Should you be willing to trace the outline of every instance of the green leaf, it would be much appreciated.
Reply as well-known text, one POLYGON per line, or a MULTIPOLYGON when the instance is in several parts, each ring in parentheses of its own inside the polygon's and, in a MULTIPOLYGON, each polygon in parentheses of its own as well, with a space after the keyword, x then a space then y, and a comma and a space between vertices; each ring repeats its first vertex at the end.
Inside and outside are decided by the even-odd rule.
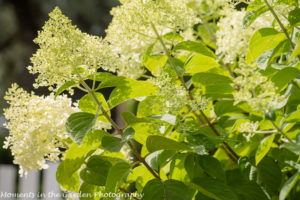
POLYGON ((288 21, 291 23, 289 24, 293 26, 299 23, 300 21, 300 8, 297 8, 289 12, 288 17, 288 21))
POLYGON ((266 70, 267 66, 268 68, 269 62, 273 54, 274 50, 275 49, 270 49, 272 50, 269 50, 260 55, 257 59, 256 62, 257 67, 263 70, 266 70))
POLYGON ((64 91, 70 87, 76 84, 76 82, 74 81, 68 81, 65 83, 56 91, 55 98, 64 91))
POLYGON ((174 32, 170 32, 162 36, 166 39, 172 41, 178 41, 180 42, 184 40, 184 38, 179 34, 173 31, 174 32))
POLYGON ((298 39, 298 41, 297 45, 292 54, 289 60, 290 61, 292 61, 295 57, 300 55, 300 39, 298 39))
MULTIPOLYGON (((122 179, 129 171, 131 168, 131 167, 128 163, 124 162, 119 162, 112 167, 110 169, 106 180, 105 191, 107 193, 111 192, 112 193, 116 192, 116 191, 118 187, 118 183, 123 180, 122 179)), ((115 198, 113 197, 105 197, 104 200, 112 200, 115 198)))
POLYGON ((271 80, 273 81, 275 85, 278 89, 279 91, 283 89, 283 88, 300 74, 300 71, 298 69, 291 67, 286 67, 281 70, 274 75, 271 80))
POLYGON ((180 43, 179 43, 175 46, 173 50, 175 51, 178 50, 185 50, 190 52, 194 52, 200 54, 204 56, 210 57, 216 59, 217 57, 211 50, 202 43, 193 41, 185 41, 180 43))
POLYGON ((295 123, 300 122, 300 110, 293 112, 290 114, 288 116, 285 120, 285 122, 291 123, 295 122, 297 122, 295 123))
MULTIPOLYGON (((81 111, 93 114, 96 114, 98 109, 98 105, 97 103, 91 94, 87 94, 81 98, 78 105, 81 111)), ((104 97, 101 93, 95 93, 95 95, 99 101, 101 104, 102 102, 102 107, 106 110, 110 117, 110 113, 109 108, 104 97)))
POLYGON ((259 185, 254 182, 256 181, 250 181, 245 178, 244 177, 240 170, 241 169, 233 169, 235 170, 230 170, 226 171, 227 183, 234 192, 239 195, 239 199, 244 200, 269 200, 269 199, 259 185))
POLYGON ((82 180, 86 183, 101 186, 105 186, 107 177, 109 170, 112 166, 111 159, 110 157, 98 156, 93 156, 89 158, 86 168, 85 168, 80 172, 80 176, 82 180))
POLYGON ((87 134, 83 141, 81 146, 77 146, 79 145, 77 143, 73 143, 69 149, 67 150, 65 158, 60 164, 57 170, 56 177, 57 180, 61 187, 67 190, 78 192, 79 184, 80 184, 79 179, 79 175, 78 171, 81 167, 87 157, 97 149, 101 144, 102 137, 105 135, 110 135, 104 131, 96 130, 98 131, 92 131, 87 134))
POLYGON ((111 136, 105 136, 104 138, 103 136, 102 142, 102 146, 103 148, 112 152, 119 152, 124 144, 124 142, 123 144, 121 138, 119 138, 111 136))
POLYGON ((71 114, 67 120, 66 125, 66 129, 69 134, 71 139, 76 142, 76 143, 81 144, 83 140, 86 135, 91 129, 95 123, 95 122, 97 118, 98 114, 94 115, 89 113, 83 112, 79 112, 71 114))
POLYGON ((140 165, 140 166, 137 167, 133 169, 130 173, 127 178, 127 181, 131 183, 131 182, 135 182, 135 185, 138 191, 141 192, 146 184, 146 183, 152 179, 153 179, 153 176, 145 166, 140 165))
POLYGON ((144 188, 142 193, 144 194, 142 200, 175 200, 173 199, 180 200, 191 200, 192 198, 192 194, 189 190, 184 183, 174 180, 168 180, 164 182, 161 182, 163 181, 156 179, 152 179, 154 180, 149 181, 144 188))
POLYGON ((178 151, 183 150, 191 150, 191 148, 186 145, 186 144, 175 141, 162 136, 150 136, 147 138, 146 145, 149 152, 152 152, 160 150, 174 150, 178 151))
POLYGON ((166 124, 166 123, 170 124, 175 125, 176 120, 176 116, 168 114, 162 115, 156 115, 143 118, 137 118, 133 113, 129 112, 123 112, 121 115, 121 116, 128 125, 132 125, 138 123, 162 123, 166 124))
POLYGON ((227 113, 234 113, 243 111, 239 108, 233 105, 234 102, 231 100, 221 100, 223 101, 218 101, 214 106, 214 110, 216 115, 219 116, 221 116, 227 113))
POLYGON ((102 188, 99 186, 89 184, 84 182, 84 183, 81 184, 79 192, 81 194, 80 199, 81 200, 99 200, 100 198, 100 192, 102 192, 102 188))
POLYGON ((149 82, 143 81, 134 81, 129 84, 124 86, 120 86, 115 88, 110 95, 109 99, 110 107, 112 108, 118 105, 123 102, 127 101, 127 100, 136 98, 141 97, 143 97, 155 95, 156 89, 157 91, 157 86, 149 82))
POLYGON ((157 75, 162 67, 167 63, 168 59, 169 58, 165 55, 151 55, 154 44, 147 49, 147 50, 143 58, 142 65, 144 65, 152 74, 157 75))
POLYGON ((213 178, 218 180, 225 181, 225 174, 223 170, 219 161, 213 157, 204 155, 202 156, 195 154, 189 154, 185 160, 185 167, 187 171, 187 172, 191 179, 199 178, 202 174, 201 175, 201 171, 204 171, 213 178))
POLYGON ((243 19, 243 26, 244 28, 248 28, 259 16, 269 10, 268 9, 266 6, 263 6, 258 9, 252 10, 246 13, 243 19))
POLYGON ((206 72, 214 68, 220 67, 219 66, 219 65, 215 60, 214 58, 200 54, 196 53, 193 57, 191 57, 189 61, 186 63, 185 68, 186 72, 193 75, 194 74, 201 72, 206 72))
POLYGON ((260 161, 264 158, 271 148, 272 145, 275 137, 275 134, 273 134, 271 135, 266 137, 261 141, 259 146, 256 152, 255 157, 256 165, 258 165, 260 161))
MULTIPOLYGON (((300 132, 299 132, 296 137, 296 142, 288 142, 283 144, 282 147, 287 149, 297 155, 300 156, 300 132)), ((298 122, 300 120, 299 116, 298 118, 298 122)))
POLYGON ((279 197, 279 200, 285 200, 286 198, 298 181, 300 177, 300 172, 299 172, 295 174, 286 181, 281 189, 279 197))
POLYGON ((257 166, 257 183, 264 187, 269 194, 277 195, 279 192, 280 187, 282 182, 282 175, 280 167, 279 167, 277 162, 271 158, 267 156, 263 158, 257 166))
POLYGON ((209 85, 224 84, 228 84, 232 83, 231 79, 229 77, 213 73, 205 72, 201 72, 194 75, 193 75, 192 79, 193 83, 199 83, 206 86, 209 85))
POLYGON ((111 87, 117 87, 121 86, 130 85, 131 82, 135 82, 136 80, 128 78, 121 76, 116 76, 110 73, 106 72, 99 72, 94 75, 92 75, 88 76, 89 79, 99 81, 97 82, 101 82, 99 86, 98 85, 97 90, 104 88, 111 87))
POLYGON ((239 200, 239 199, 229 186, 227 186, 224 182, 220 181, 208 177, 204 177, 202 178, 198 178, 194 180, 193 179, 193 183, 189 183, 189 186, 197 190, 208 197, 209 197, 216 200, 239 200))
POLYGON ((274 29, 270 28, 262 28, 255 32, 250 41, 249 46, 249 47, 246 58, 247 63, 249 64, 256 60, 260 55, 266 51, 273 49, 282 41, 286 39, 284 33, 280 33, 274 29))
POLYGON ((120 152, 121 149, 124 144, 132 138, 135 132, 133 128, 127 128, 123 133, 121 138, 110 136, 104 136, 102 139, 102 146, 103 148, 112 152, 120 152))

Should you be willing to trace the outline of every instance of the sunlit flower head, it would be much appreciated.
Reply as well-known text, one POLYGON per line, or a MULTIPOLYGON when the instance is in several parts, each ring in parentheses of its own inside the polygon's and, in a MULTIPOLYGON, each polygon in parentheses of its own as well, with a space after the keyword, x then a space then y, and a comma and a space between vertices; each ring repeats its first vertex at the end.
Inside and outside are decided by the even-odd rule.
POLYGON ((38 74, 35 85, 36 87, 43 86, 55 86, 56 88, 71 80, 79 80, 78 73, 84 78, 93 73, 99 68, 110 71, 115 72, 117 71, 118 63, 117 55, 113 54, 108 43, 103 41, 100 37, 92 36, 82 32, 70 23, 72 22, 67 17, 63 15, 59 8, 55 8, 49 15, 50 19, 46 22, 41 31, 38 32, 38 37, 33 41, 40 46, 36 53, 31 57, 32 66, 28 66, 29 73, 38 74))

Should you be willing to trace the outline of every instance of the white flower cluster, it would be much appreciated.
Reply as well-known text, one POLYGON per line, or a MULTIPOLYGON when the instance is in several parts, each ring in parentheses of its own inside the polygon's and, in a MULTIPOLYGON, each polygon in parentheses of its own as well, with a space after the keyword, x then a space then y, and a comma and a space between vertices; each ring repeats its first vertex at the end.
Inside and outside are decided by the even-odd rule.
POLYGON ((238 130, 238 132, 244 133, 244 135, 247 141, 250 141, 250 138, 254 135, 257 130, 259 126, 259 122, 245 122, 240 124, 237 130, 238 130))
POLYGON ((64 141, 68 136, 68 135, 65 129, 65 123, 70 114, 77 111, 78 109, 72 106, 71 99, 67 98, 67 96, 58 96, 55 101, 53 93, 52 95, 45 97, 37 96, 32 93, 30 94, 15 84, 6 92, 5 100, 10 104, 10 107, 4 110, 4 115, 8 121, 4 126, 10 131, 10 135, 6 139, 4 148, 10 148, 14 157, 14 163, 20 165, 20 175, 25 174, 32 169, 36 170, 46 168, 46 161, 58 161, 61 153, 60 148, 66 148, 64 141))
MULTIPOLYGON (((111 43, 115 52, 121 55, 123 63, 127 71, 124 71, 124 76, 139 77, 143 72, 141 65, 142 58, 148 47, 157 41, 157 36, 152 27, 154 23, 160 35, 175 31, 179 29, 184 29, 193 25, 199 21, 191 8, 187 6, 188 0, 159 0, 155 1, 151 0, 125 0, 121 6, 113 8, 111 12, 113 19, 106 32, 107 33, 106 40, 111 43), (133 70, 127 70, 131 68, 133 70)), ((161 45, 157 45, 157 51, 162 51, 161 45)))
POLYGON ((29 66, 28 69, 30 73, 34 74, 38 73, 38 78, 37 76, 35 87, 44 86, 51 86, 50 89, 54 86, 58 88, 66 82, 72 80, 78 80, 77 70, 83 78, 84 78, 93 73, 100 67, 106 70, 116 72, 119 65, 117 55, 113 54, 108 43, 103 41, 102 39, 96 36, 92 36, 82 32, 70 23, 72 22, 65 16, 61 12, 59 8, 56 8, 49 14, 50 18, 46 23, 43 28, 38 34, 38 36, 34 41, 40 47, 31 59, 33 66, 29 66))
POLYGON ((247 12, 243 11, 238 11, 234 9, 229 8, 224 11, 225 17, 221 18, 217 25, 218 25, 218 30, 216 34, 217 40, 217 49, 216 53, 222 56, 225 63, 232 63, 238 56, 242 61, 247 52, 248 46, 250 39, 256 30, 265 27, 272 27, 273 18, 270 14, 264 15, 258 18, 251 26, 246 29, 243 28, 243 18, 247 12))
POLYGON ((205 108, 207 104, 207 100, 202 97, 202 95, 194 95, 195 100, 191 100, 190 101, 188 92, 186 91, 184 87, 179 84, 178 80, 175 79, 165 72, 162 72, 159 76, 150 80, 152 82, 159 87, 159 89, 156 94, 156 100, 158 101, 157 104, 160 105, 161 111, 164 113, 174 114, 176 115, 181 110, 186 107, 194 111, 201 110, 205 109, 205 108))
POLYGON ((251 107, 255 111, 262 111, 264 112, 272 110, 277 107, 283 102, 285 98, 277 92, 273 82, 267 79, 267 77, 262 76, 255 68, 247 67, 242 67, 244 68, 239 68, 234 71, 240 75, 234 80, 234 84, 239 86, 239 90, 233 94, 234 98, 234 103, 237 104, 240 102, 247 102, 251 107))

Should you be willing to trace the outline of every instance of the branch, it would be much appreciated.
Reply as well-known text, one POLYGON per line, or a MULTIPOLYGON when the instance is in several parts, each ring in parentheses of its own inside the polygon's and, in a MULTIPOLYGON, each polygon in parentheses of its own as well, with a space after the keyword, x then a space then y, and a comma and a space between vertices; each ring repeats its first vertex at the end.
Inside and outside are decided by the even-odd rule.
MULTIPOLYGON (((154 24, 152 22, 151 25, 163 48, 165 52, 172 67, 176 74, 177 74, 178 78, 187 92, 188 92, 188 96, 190 100, 194 100, 194 98, 191 93, 191 92, 188 88, 184 80, 182 75, 180 74, 176 68, 175 63, 174 65, 173 59, 169 51, 163 41, 154 24)), ((222 148, 227 155, 233 162, 237 163, 237 161, 239 157, 231 148, 228 144, 227 142, 223 141, 223 145, 226 146, 222 148), (225 149, 225 148, 229 150, 228 151, 226 150, 225 149)), ((200 112, 202 116, 205 120, 209 126, 217 136, 221 136, 220 135, 213 125, 211 123, 205 114, 201 109, 200 112)), ((200 116, 198 116, 196 112, 193 112, 197 119, 201 124, 203 124, 201 119, 200 116)))

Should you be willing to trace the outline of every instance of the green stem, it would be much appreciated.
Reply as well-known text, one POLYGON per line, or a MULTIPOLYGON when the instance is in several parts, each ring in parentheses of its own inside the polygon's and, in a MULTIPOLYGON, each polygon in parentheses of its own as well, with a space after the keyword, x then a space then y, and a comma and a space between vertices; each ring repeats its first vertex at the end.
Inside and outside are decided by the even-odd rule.
POLYGON ((267 0, 264 0, 265 3, 269 9, 276 20, 284 33, 289 41, 290 41, 290 43, 293 49, 295 48, 295 47, 287 31, 284 26, 280 20, 278 16, 275 12, 271 5, 269 4, 267 0))
MULTIPOLYGON (((187 92, 188 92, 188 96, 190 100, 194 100, 194 98, 191 93, 191 92, 188 88, 183 78, 183 77, 178 71, 171 55, 163 40, 157 30, 154 24, 152 22, 151 25, 155 33, 165 52, 172 67, 176 74, 177 74, 178 78, 187 92)), ((233 162, 237 163, 237 161, 239 157, 231 148, 228 144, 227 142, 223 141, 224 148, 223 146, 222 148, 227 155, 233 162)), ((200 113, 205 120, 209 126, 217 136, 220 136, 219 132, 218 132, 209 120, 205 114, 201 109, 200 112, 200 113)), ((202 125, 203 123, 203 122, 200 117, 196 112, 193 112, 197 119, 202 125)))
MULTIPOLYGON (((102 103, 100 102, 95 94, 95 93, 85 82, 82 78, 80 74, 76 68, 75 69, 75 70, 82 84, 88 91, 93 97, 100 109, 96 112, 100 112, 98 111, 101 110, 104 115, 106 118, 112 125, 117 131, 121 136, 123 132, 123 129, 118 126, 103 108, 102 105, 102 103)), ((131 150, 135 155, 145 166, 149 171, 155 178, 161 179, 159 175, 157 175, 154 171, 148 164, 145 160, 135 148, 131 142, 129 140, 127 143, 129 146, 131 150)))

